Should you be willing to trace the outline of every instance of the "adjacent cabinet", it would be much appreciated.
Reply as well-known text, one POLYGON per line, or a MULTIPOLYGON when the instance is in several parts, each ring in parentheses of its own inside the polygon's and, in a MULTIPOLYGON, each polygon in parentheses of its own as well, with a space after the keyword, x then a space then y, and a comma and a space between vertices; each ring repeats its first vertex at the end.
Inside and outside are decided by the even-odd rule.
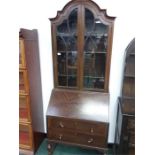
POLYGON ((117 117, 116 128, 115 141, 116 145, 115 146, 116 154, 118 155, 122 154, 127 155, 134 155, 135 153, 135 39, 133 39, 130 43, 126 49, 125 61, 124 68, 123 76, 122 89, 122 93, 120 97, 118 99, 118 106, 117 117))
POLYGON ((38 39, 37 30, 34 30, 20 29, 19 40, 19 141, 20 153, 25 153, 29 155, 34 153, 37 148, 42 140, 43 136, 43 134, 42 136, 44 124, 43 123, 43 112, 42 97, 41 86, 40 67, 39 58, 38 43, 38 39))
POLYGON ((51 154, 56 143, 60 143, 90 148, 97 149, 103 152, 107 149, 107 142, 109 122, 109 79, 111 56, 112 49, 113 31, 115 17, 111 17, 106 14, 106 10, 99 9, 99 6, 90 0, 73 0, 66 4, 62 11, 58 11, 57 17, 50 19, 51 23, 52 41, 52 47, 54 78, 54 88, 52 92, 47 111, 47 128, 48 146, 49 154, 51 154))

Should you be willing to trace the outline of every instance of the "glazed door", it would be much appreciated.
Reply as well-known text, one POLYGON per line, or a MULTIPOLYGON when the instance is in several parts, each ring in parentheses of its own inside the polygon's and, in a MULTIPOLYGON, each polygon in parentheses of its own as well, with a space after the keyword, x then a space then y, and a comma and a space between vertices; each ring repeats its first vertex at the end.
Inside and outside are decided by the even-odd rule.
POLYGON ((83 61, 84 59, 83 68, 83 89, 90 90, 103 90, 105 87, 105 83, 106 65, 106 58, 108 42, 108 26, 101 21, 102 20, 97 17, 95 17, 95 14, 89 9, 85 7, 84 10, 84 36, 83 61))
POLYGON ((64 88, 71 88, 83 90, 91 90, 108 92, 109 78, 110 66, 111 54, 111 50, 113 27, 113 22, 106 16, 99 9, 95 7, 91 7, 87 1, 81 1, 80 5, 77 1, 77 5, 69 7, 62 13, 59 14, 52 24, 53 51, 54 51, 53 55, 55 87, 64 88))
POLYGON ((57 24, 55 28, 56 34, 55 39, 56 37, 56 45, 55 49, 56 53, 55 54, 56 62, 55 64, 57 69, 56 76, 57 82, 56 80, 56 85, 59 87, 73 88, 77 88, 78 86, 78 48, 77 44, 78 40, 78 9, 77 7, 73 9, 72 9, 64 19, 57 24))

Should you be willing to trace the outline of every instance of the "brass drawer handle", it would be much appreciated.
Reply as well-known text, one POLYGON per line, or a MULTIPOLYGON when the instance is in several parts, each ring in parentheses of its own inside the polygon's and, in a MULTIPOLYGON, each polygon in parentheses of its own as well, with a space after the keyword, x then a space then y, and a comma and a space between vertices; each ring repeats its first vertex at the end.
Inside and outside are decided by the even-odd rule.
POLYGON ((61 133, 59 136, 59 140, 62 140, 63 135, 61 133))
POLYGON ((64 126, 62 122, 60 122, 59 125, 61 128, 64 128, 64 126))
POLYGON ((92 127, 90 131, 92 134, 94 131, 92 127))
POLYGON ((93 138, 90 138, 88 141, 88 143, 92 143, 93 142, 93 138))

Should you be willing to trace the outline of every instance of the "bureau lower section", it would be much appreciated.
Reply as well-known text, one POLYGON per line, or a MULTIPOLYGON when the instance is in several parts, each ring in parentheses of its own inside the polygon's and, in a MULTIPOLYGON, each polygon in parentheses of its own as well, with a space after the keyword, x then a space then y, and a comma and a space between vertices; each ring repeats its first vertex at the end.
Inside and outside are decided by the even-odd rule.
POLYGON ((108 123, 101 123, 88 121, 82 120, 77 120, 64 118, 54 117, 48 117, 47 115, 47 131, 48 141, 54 143, 62 143, 67 144, 80 146, 85 147, 92 148, 100 150, 105 150, 107 147, 107 143, 108 127, 108 123))

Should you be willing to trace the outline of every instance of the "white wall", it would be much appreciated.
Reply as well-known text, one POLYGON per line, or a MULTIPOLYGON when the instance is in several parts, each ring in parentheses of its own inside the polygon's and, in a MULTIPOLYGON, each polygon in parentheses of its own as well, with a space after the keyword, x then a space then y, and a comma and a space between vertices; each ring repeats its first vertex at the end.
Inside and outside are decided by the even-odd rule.
MULTIPOLYGON (((52 50, 51 43, 51 37, 50 22, 48 19, 56 16, 58 10, 61 10, 66 3, 70 1, 66 0, 61 1, 55 0, 40 0, 42 1, 34 0, 28 0, 24 2, 20 2, 19 6, 21 6, 19 12, 20 12, 19 17, 19 28, 38 29, 39 38, 40 56, 41 69, 42 85, 43 98, 44 116, 45 121, 46 111, 48 104, 51 91, 53 87, 53 72, 52 59, 51 48, 52 50)), ((122 67, 124 51, 129 42, 132 40, 135 35, 134 22, 134 18, 135 8, 133 8, 134 4, 132 0, 125 1, 123 0, 93 0, 103 9, 107 9, 109 15, 117 17, 115 22, 114 33, 113 47, 112 56, 111 66, 110 79, 110 121, 109 138, 109 142, 113 142, 114 138, 115 119, 116 113, 116 101, 118 96, 120 92, 120 88, 122 75, 122 67)), ((46 120, 45 123, 45 133, 46 131, 46 120)))

